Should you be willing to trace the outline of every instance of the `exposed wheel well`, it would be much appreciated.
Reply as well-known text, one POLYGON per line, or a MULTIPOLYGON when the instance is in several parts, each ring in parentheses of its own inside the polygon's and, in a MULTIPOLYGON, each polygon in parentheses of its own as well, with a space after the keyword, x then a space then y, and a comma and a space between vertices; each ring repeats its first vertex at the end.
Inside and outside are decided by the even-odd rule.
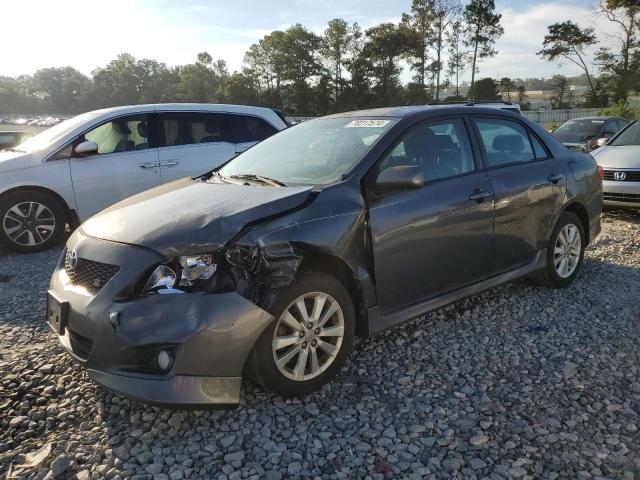
POLYGON ((70 208, 66 201, 56 192, 47 188, 38 186, 19 186, 0 193, 0 200, 12 193, 30 191, 36 191, 47 194, 55 199, 63 208, 65 215, 66 222, 69 223, 71 230, 75 229, 80 224, 76 210, 70 208))
POLYGON ((590 227, 589 216, 587 211, 585 207, 581 204, 576 202, 571 204, 566 207, 564 211, 572 212, 578 216, 582 223, 587 240, 587 245, 590 241, 590 227))
POLYGON ((353 275, 352 271, 342 259, 331 255, 317 252, 308 252, 304 256, 298 271, 316 271, 325 273, 335 278, 343 284, 350 294, 354 304, 354 308, 357 318, 356 331, 356 335, 362 336, 367 327, 367 310, 361 285, 353 275))

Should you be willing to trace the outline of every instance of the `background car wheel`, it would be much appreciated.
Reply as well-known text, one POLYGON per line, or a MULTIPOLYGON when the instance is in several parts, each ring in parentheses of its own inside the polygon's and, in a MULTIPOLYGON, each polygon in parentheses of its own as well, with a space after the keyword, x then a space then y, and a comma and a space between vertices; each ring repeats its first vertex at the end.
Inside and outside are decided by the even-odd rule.
POLYGON ((303 274, 280 296, 274 309, 277 314, 276 320, 265 330, 255 345, 247 365, 247 372, 251 378, 268 389, 285 397, 302 395, 316 390, 333 378, 343 365, 351 348, 355 332, 355 314, 350 295, 342 284, 330 276, 322 273, 308 272, 303 274))
POLYGON ((20 191, 9 194, 0 200, 0 241, 4 246, 13 251, 27 253, 39 251, 47 249, 61 240, 65 227, 66 220, 63 207, 51 196, 45 193, 36 191, 20 191))
POLYGON ((536 284, 560 288, 565 288, 575 279, 582 265, 586 241, 584 228, 578 216, 570 212, 565 212, 560 217, 552 233, 547 249, 547 260, 545 269, 536 273, 532 278, 536 284))

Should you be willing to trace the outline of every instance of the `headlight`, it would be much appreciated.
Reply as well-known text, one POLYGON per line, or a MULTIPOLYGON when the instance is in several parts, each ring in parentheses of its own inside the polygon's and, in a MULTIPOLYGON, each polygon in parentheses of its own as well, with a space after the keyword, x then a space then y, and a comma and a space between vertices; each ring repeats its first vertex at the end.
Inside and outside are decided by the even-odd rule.
POLYGON ((145 293, 153 292, 162 289, 169 289, 173 288, 176 282, 177 276, 174 270, 165 265, 160 265, 152 272, 143 289, 145 293))
POLYGON ((183 256, 179 257, 179 262, 182 268, 181 278, 179 284, 181 286, 192 286, 196 281, 210 279, 216 272, 217 266, 213 261, 213 256, 209 254, 199 255, 183 256))

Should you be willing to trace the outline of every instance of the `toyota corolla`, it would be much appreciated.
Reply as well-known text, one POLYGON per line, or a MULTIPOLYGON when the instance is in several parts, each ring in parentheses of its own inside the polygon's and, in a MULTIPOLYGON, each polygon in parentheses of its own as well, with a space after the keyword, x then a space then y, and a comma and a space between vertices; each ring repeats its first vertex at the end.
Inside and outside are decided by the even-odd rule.
POLYGON ((50 283, 47 320, 70 355, 84 365, 95 382, 124 395, 163 405, 233 405, 239 402, 241 380, 245 375, 282 396, 297 396, 317 389, 330 380, 343 365, 356 335, 364 338, 436 308, 526 275, 550 287, 567 287, 580 272, 585 247, 599 233, 603 183, 591 156, 568 150, 548 133, 518 114, 474 106, 431 106, 382 109, 341 114, 305 122, 271 137, 207 175, 178 180, 123 200, 86 221, 69 239, 50 283))

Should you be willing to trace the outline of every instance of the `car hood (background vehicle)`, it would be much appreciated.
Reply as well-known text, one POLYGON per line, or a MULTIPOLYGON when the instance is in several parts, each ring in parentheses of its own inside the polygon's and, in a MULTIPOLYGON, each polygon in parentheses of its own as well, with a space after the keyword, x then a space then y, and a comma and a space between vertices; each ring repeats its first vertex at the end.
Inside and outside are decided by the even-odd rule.
POLYGON ((605 168, 636 169, 640 169, 640 146, 636 145, 620 146, 614 146, 606 145, 593 152, 592 155, 596 159, 598 164, 605 168))
POLYGON ((584 143, 589 139, 598 135, 593 134, 574 133, 553 132, 552 135, 562 143, 584 143))
POLYGON ((301 207, 309 197, 312 187, 280 187, 207 183, 203 181, 185 178, 141 193, 117 203, 87 220, 81 227, 83 233, 97 238, 146 247, 168 257, 217 250, 239 233, 248 224, 301 207))
POLYGON ((41 164, 35 157, 33 154, 20 151, 5 150, 0 152, 0 172, 6 172, 30 167, 41 164))

